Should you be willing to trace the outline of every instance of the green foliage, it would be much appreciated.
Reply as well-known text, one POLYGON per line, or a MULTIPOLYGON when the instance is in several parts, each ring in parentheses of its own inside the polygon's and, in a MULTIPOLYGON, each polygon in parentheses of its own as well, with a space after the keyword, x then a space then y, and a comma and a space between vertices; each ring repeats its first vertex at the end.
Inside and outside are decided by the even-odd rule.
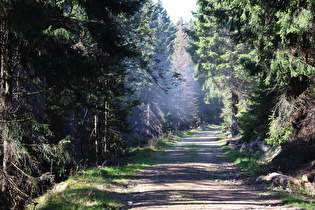
POLYGON ((284 143, 288 141, 289 138, 293 132, 293 128, 291 127, 290 123, 286 122, 287 123, 282 122, 282 121, 281 117, 278 117, 278 118, 271 121, 270 125, 270 129, 269 133, 270 137, 266 139, 267 143, 271 145, 279 145, 284 143))
POLYGON ((129 138, 127 142, 127 147, 139 147, 144 146, 147 142, 148 140, 143 138, 139 135, 137 133, 133 133, 135 134, 132 134, 129 138))
POLYGON ((69 169, 75 161, 83 159, 84 164, 88 160, 95 163, 118 156, 124 148, 121 133, 126 132, 126 117, 130 112, 131 102, 124 101, 123 96, 128 93, 128 89, 124 85, 123 77, 126 72, 125 60, 139 58, 141 49, 136 48, 136 44, 132 39, 138 29, 129 25, 129 18, 137 13, 145 1, 135 0, 120 2, 114 0, 102 1, 39 1, 35 0, 23 1, 0 1, 0 44, 1 52, 7 51, 4 59, 9 61, 6 69, 2 68, 4 60, 0 61, 1 71, 6 70, 8 74, 6 79, 1 77, 2 91, 6 90, 9 97, 2 95, 0 100, 5 102, 1 111, 1 121, 5 122, 1 128, 2 135, 9 133, 11 139, 2 138, 1 143, 7 148, 0 148, 3 153, 3 173, 15 179, 7 187, 5 181, 2 186, 7 188, 11 198, 10 202, 18 208, 22 208, 25 202, 40 191, 45 190, 46 186, 42 186, 40 190, 35 185, 33 181, 42 174, 51 171, 58 179, 69 173, 69 169))
POLYGON ((171 66, 175 72, 179 73, 181 78, 181 82, 176 85, 173 89, 169 91, 170 96, 167 103, 172 114, 173 122, 171 122, 173 126, 172 130, 181 130, 179 131, 187 130, 191 127, 195 126, 200 120, 198 114, 198 110, 200 107, 198 98, 201 93, 200 89, 197 85, 193 78, 193 66, 190 60, 190 56, 186 50, 188 46, 189 39, 187 36, 186 29, 192 26, 185 25, 181 19, 180 19, 176 26, 177 28, 176 36, 174 40, 174 52, 171 57, 171 66))
POLYGON ((140 138, 147 139, 157 137, 163 135, 163 126, 165 118, 165 110, 163 110, 163 106, 166 102, 165 101, 166 92, 170 86, 168 80, 174 79, 172 77, 173 72, 170 68, 170 56, 173 51, 172 43, 176 32, 176 29, 162 6, 161 2, 155 4, 153 1, 148 1, 137 16, 137 23, 139 30, 142 30, 141 35, 135 35, 136 39, 143 39, 143 42, 138 42, 138 48, 142 50, 142 57, 145 62, 139 66, 132 64, 131 65, 127 75, 128 87, 135 91, 132 95, 126 96, 129 100, 135 98, 139 99, 139 104, 132 109, 132 115, 128 116, 128 121, 132 130, 132 135, 136 134, 140 136, 140 138))
POLYGON ((155 3, 152 1, 148 1, 134 20, 141 31, 140 37, 137 33, 133 39, 146 40, 143 42, 139 42, 138 47, 142 49, 142 54, 145 65, 136 65, 132 61, 126 79, 128 82, 127 86, 134 90, 133 94, 125 97, 130 100, 135 98, 139 99, 137 106, 132 108, 132 113, 128 118, 131 130, 131 134, 127 135, 128 141, 135 141, 134 136, 139 135, 140 139, 144 139, 157 138, 171 131, 182 130, 188 129, 196 125, 198 121, 203 123, 209 114, 205 114, 206 108, 199 112, 199 108, 204 103, 199 96, 204 94, 194 81, 192 67, 188 54, 185 50, 188 40, 185 30, 185 28, 190 26, 179 23, 177 26, 173 24, 163 7, 161 2, 155 3), (148 73, 146 77, 142 75, 148 73))
MULTIPOLYGON (((303 76, 310 77, 314 77, 315 75, 315 67, 308 64, 303 59, 302 55, 295 56, 290 53, 291 52, 285 51, 281 51, 276 53, 275 57, 271 62, 270 68, 274 70, 275 70, 276 80, 279 81, 279 86, 290 86, 291 81, 287 79, 284 75, 288 75, 291 78, 296 78, 301 81, 303 81, 303 76)), ((266 79, 267 82, 270 82, 271 78, 274 75, 269 75, 266 79)))
POLYGON ((280 98, 270 119, 269 134, 270 137, 266 140, 269 144, 274 145, 279 145, 286 142, 294 131, 294 130, 291 124, 288 119, 289 119, 291 114, 293 110, 293 104, 289 102, 288 101, 283 95, 282 98, 280 98))
POLYGON ((259 135, 264 139, 267 135, 269 129, 270 117, 272 113, 272 109, 275 103, 275 96, 272 92, 265 90, 268 88, 264 84, 260 83, 260 85, 254 90, 253 90, 246 102, 246 106, 245 110, 241 111, 237 117, 238 119, 239 125, 243 132, 242 135, 242 139, 247 142, 256 140, 259 135))
MULTIPOLYGON (((114 0, 99 1, 35 0, 22 1, 0 1, 0 26, 1 74, 7 75, 0 80, 2 90, 1 101, 1 139, 4 173, 14 178, 8 192, 14 205, 21 207, 34 190, 34 186, 24 184, 49 171, 60 177, 65 174, 74 162, 81 160, 85 164, 99 164, 108 160, 114 160, 125 151, 125 146, 145 144, 143 138, 162 136, 163 131, 171 132, 186 129, 213 118, 202 115, 198 110, 203 102, 200 98, 203 94, 189 78, 192 67, 185 49, 190 41, 189 53, 195 65, 195 77, 207 93, 205 97, 212 107, 207 114, 218 116, 223 102, 222 119, 236 131, 240 126, 247 142, 261 135, 266 135, 270 144, 281 144, 301 130, 299 122, 290 119, 296 111, 312 106, 314 99, 314 64, 315 40, 314 19, 315 3, 309 0, 269 1, 229 0, 198 0, 199 7, 194 24, 184 26, 181 22, 176 26, 171 22, 160 1, 156 5, 153 1, 135 0, 118 1, 114 0), (126 145, 122 135, 130 131, 125 118, 133 112, 129 122, 133 137, 126 145), (163 95, 171 83, 177 85, 168 97, 163 95), (177 101, 177 106, 169 107, 177 101)), ((169 145, 170 141, 166 140, 159 143, 153 142, 153 146, 161 147, 169 145)), ((108 207, 102 202, 101 207, 108 207)))
POLYGON ((67 174, 68 174, 68 171, 67 171, 70 167, 72 159, 70 155, 68 147, 69 147, 71 142, 71 138, 72 137, 68 136, 66 138, 58 142, 58 144, 54 145, 43 143, 40 146, 39 151, 43 153, 43 159, 50 164, 50 168, 49 170, 52 174, 56 174, 58 177, 62 177, 67 174))

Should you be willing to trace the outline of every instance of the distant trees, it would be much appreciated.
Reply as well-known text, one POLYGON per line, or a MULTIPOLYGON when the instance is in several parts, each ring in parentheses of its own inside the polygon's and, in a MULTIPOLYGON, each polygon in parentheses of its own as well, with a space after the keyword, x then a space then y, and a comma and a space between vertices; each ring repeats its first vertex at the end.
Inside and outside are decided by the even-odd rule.
POLYGON ((176 121, 172 123, 174 123, 174 128, 177 130, 181 130, 188 129, 192 126, 196 126, 200 120, 198 114, 199 109, 198 98, 198 94, 195 87, 196 83, 193 78, 193 66, 190 60, 190 56, 186 50, 188 46, 188 37, 185 31, 185 26, 181 18, 177 24, 177 29, 176 36, 174 40, 174 52, 171 57, 171 67, 177 72, 181 75, 183 82, 177 85, 171 92, 172 97, 171 101, 174 106, 172 112, 176 121))
POLYGON ((134 90, 134 94, 126 97, 137 99, 139 104, 132 109, 132 114, 128 117, 129 127, 131 129, 129 145, 136 146, 146 143, 149 138, 153 138, 161 136, 167 132, 171 132, 188 129, 196 126, 202 122, 216 119, 217 123, 220 110, 214 109, 210 112, 212 106, 204 104, 203 98, 204 94, 193 78, 193 66, 190 60, 190 56, 186 51, 188 44, 188 38, 185 31, 186 25, 180 20, 177 25, 173 24, 162 6, 161 1, 156 4, 150 1, 143 7, 141 17, 145 17, 141 22, 150 33, 150 36, 141 38, 149 40, 145 45, 138 46, 146 50, 148 72, 145 68, 130 68, 127 78, 129 87, 134 90), (138 77, 147 73, 147 77, 138 77), (201 113, 200 107, 204 108, 201 113), (149 71, 154 69, 154 73, 149 71))
POLYGON ((155 136, 159 136, 163 134, 163 124, 164 114, 162 110, 163 102, 163 97, 170 86, 169 81, 176 79, 170 70, 170 56, 173 51, 173 45, 172 43, 176 32, 176 28, 170 20, 160 1, 155 5, 152 1, 148 1, 142 10, 141 16, 143 17, 141 22, 145 25, 146 30, 151 31, 146 37, 147 40, 144 45, 138 47, 145 49, 146 62, 146 68, 130 68, 128 75, 128 87, 134 90, 134 94, 127 97, 130 98, 134 98, 139 100, 139 105, 133 108, 133 113, 129 117, 130 128, 132 129, 132 133, 139 136, 139 138, 151 138, 155 136))

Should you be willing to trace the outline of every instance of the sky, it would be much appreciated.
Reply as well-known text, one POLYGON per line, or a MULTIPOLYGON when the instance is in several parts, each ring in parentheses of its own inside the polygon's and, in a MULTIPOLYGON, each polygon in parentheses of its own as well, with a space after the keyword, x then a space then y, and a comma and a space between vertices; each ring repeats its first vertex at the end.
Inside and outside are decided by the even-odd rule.
MULTIPOLYGON (((197 6, 196 4, 197 0, 162 0, 162 4, 165 9, 166 9, 168 14, 173 22, 176 23, 177 23, 181 16, 183 18, 184 22, 188 22, 189 20, 193 18, 191 11, 197 12, 197 6)), ((154 2, 157 2, 159 0, 154 0, 154 2)))

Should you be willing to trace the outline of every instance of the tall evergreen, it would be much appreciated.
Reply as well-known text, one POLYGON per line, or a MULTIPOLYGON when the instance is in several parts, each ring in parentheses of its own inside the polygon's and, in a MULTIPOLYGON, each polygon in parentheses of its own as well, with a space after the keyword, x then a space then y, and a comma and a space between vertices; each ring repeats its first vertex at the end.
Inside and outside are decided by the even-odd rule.
POLYGON ((221 22, 230 22, 230 30, 233 34, 234 41, 249 43, 257 50, 259 67, 253 70, 266 76, 264 80, 266 84, 271 86, 275 93, 278 95, 277 104, 274 108, 271 118, 269 143, 276 144, 282 143, 296 136, 307 138, 312 134, 310 127, 314 126, 314 121, 305 124, 304 119, 310 119, 313 112, 314 102, 314 66, 314 1, 294 0, 291 1, 263 2, 259 1, 242 1, 244 6, 237 6, 241 1, 225 1, 221 4, 228 6, 223 10, 217 10, 216 16, 220 18, 221 22))
POLYGON ((162 135, 163 133, 163 126, 165 113, 163 107, 165 103, 165 97, 170 86, 170 80, 177 80, 175 79, 170 67, 170 56, 173 51, 173 40, 175 36, 176 28, 170 20, 160 1, 156 4, 149 0, 142 10, 141 17, 141 22, 142 26, 150 33, 145 36, 140 36, 147 41, 138 47, 143 49, 143 54, 144 58, 147 62, 145 66, 135 67, 131 69, 128 75, 129 86, 134 90, 134 95, 127 97, 139 99, 139 105, 133 109, 133 113, 129 118, 130 127, 133 131, 133 134, 142 138, 150 138, 162 135), (148 76, 139 76, 144 74, 148 76))
POLYGON ((185 31, 185 26, 181 18, 177 24, 177 28, 176 37, 174 41, 174 52, 172 55, 171 60, 172 68, 174 68, 177 73, 179 73, 183 81, 180 83, 172 90, 171 95, 172 99, 169 100, 173 103, 172 112, 176 120, 174 123, 175 129, 182 130, 189 129, 190 126, 197 125, 198 119, 198 96, 195 91, 194 86, 195 82, 193 78, 193 66, 190 60, 190 55, 185 51, 188 46, 188 39, 187 35, 185 31))
POLYGON ((196 65, 195 70, 196 74, 195 76, 199 82, 209 93, 209 97, 212 98, 218 97, 222 98, 225 107, 223 113, 222 113, 226 123, 231 129, 232 136, 239 134, 239 129, 236 117, 239 112, 242 108, 249 92, 249 87, 255 84, 255 78, 252 78, 242 65, 245 62, 252 62, 255 58, 255 52, 251 50, 250 46, 242 44, 234 44, 230 37, 233 34, 229 33, 227 26, 218 23, 218 17, 212 14, 211 11, 219 8, 220 4, 219 2, 211 1, 202 1, 198 1, 199 9, 196 15, 197 20, 195 22, 196 30, 189 33, 193 39, 190 45, 189 51, 192 56, 192 59, 196 65))

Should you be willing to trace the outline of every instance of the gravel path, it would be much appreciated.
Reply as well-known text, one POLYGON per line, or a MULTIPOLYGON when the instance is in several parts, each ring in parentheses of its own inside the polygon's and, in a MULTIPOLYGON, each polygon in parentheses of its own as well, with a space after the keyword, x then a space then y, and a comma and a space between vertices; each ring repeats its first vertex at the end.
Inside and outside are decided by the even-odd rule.
POLYGON ((129 205, 126 209, 294 209, 282 206, 281 201, 278 197, 264 189, 256 189, 252 186, 245 184, 240 178, 237 170, 233 164, 225 159, 220 147, 219 140, 215 135, 220 128, 216 127, 208 131, 202 131, 190 137, 184 138, 173 147, 165 152, 156 163, 137 175, 136 186, 130 189, 127 197, 129 205))

